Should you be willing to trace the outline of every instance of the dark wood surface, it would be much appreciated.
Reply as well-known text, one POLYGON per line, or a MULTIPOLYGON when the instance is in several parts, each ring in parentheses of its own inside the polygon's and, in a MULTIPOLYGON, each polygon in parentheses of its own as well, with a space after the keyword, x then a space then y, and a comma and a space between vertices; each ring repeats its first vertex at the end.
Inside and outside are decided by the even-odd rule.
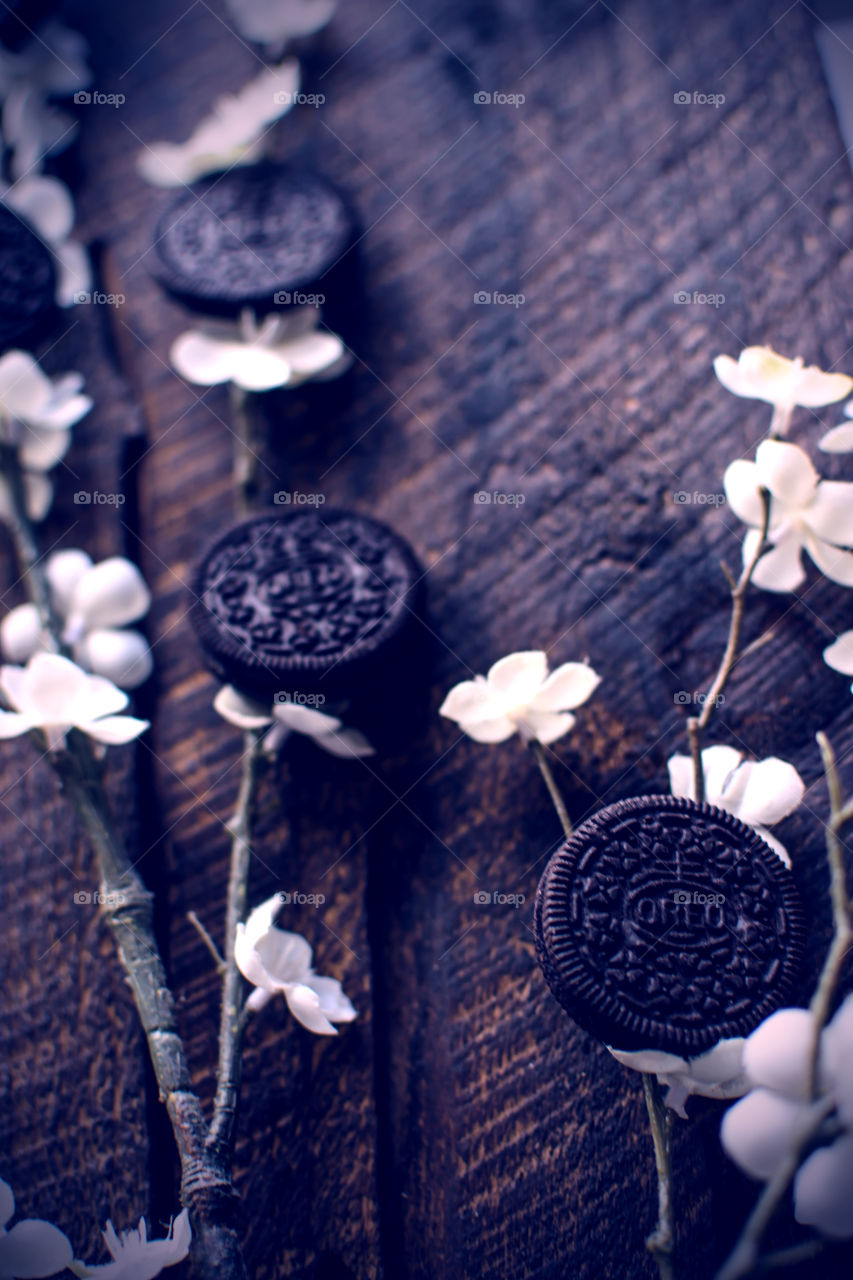
MULTIPOLYGON (((730 398, 712 376, 711 357, 758 341, 842 371, 852 369, 853 184, 812 40, 808 7, 784 3, 556 3, 351 0, 304 53, 304 87, 327 101, 286 117, 275 140, 280 155, 313 162, 349 192, 361 222, 360 281, 342 323, 357 360, 341 382, 267 397, 264 496, 293 487, 386 519, 408 538, 423 564, 429 605, 406 690, 377 689, 366 722, 383 750, 366 763, 338 762, 309 748, 263 777, 250 896, 255 903, 279 886, 325 895, 325 905, 287 914, 315 947, 318 970, 341 977, 361 1016, 334 1041, 309 1037, 276 1001, 248 1031, 237 1167, 251 1274, 319 1280, 652 1277, 642 1243, 654 1220, 653 1172, 639 1084, 559 1011, 535 963, 531 926, 534 888, 560 833, 538 775, 520 743, 478 747, 435 714, 446 689, 514 648, 547 647, 553 663, 590 656, 604 683, 551 756, 576 821, 612 799, 666 789, 666 756, 685 747, 684 716, 673 695, 707 683, 725 639, 727 590, 717 562, 737 563, 740 527, 726 508, 673 502, 674 491, 719 493, 726 462, 748 453, 766 426, 766 407, 730 398), (476 905, 480 889, 525 895, 521 908, 476 905), (525 294, 519 307, 474 304, 476 290, 525 294), (478 489, 523 493, 524 505, 474 504, 478 489), (525 94, 522 106, 474 104, 477 90, 525 94), (726 295, 721 307, 673 302, 679 289, 726 295), (721 107, 673 103, 680 91, 725 94, 721 107)), ((151 279, 150 230, 167 197, 135 174, 142 143, 187 137, 216 94, 239 88, 259 67, 215 3, 111 5, 102 0, 67 11, 92 42, 96 88, 127 96, 123 107, 80 107, 80 140, 61 166, 75 187, 82 236, 95 247, 103 289, 127 295, 122 308, 77 307, 43 360, 51 370, 83 369, 98 406, 79 426, 44 541, 137 555, 156 599, 148 624, 157 673, 137 702, 155 724, 137 747, 111 756, 121 813, 158 901, 158 925, 197 1087, 212 1096, 218 984, 209 958, 185 914, 193 909, 219 939, 240 735, 220 720, 186 620, 193 561, 232 515, 230 410, 225 389, 191 389, 168 368, 168 345, 188 322, 151 279), (122 510, 73 505, 75 489, 126 492, 122 510)), ((174 1162, 129 998, 97 909, 74 903, 74 892, 96 888, 90 856, 50 775, 27 743, 7 743, 0 754, 3 864, 2 1173, 14 1182, 21 1208, 62 1224, 81 1256, 96 1258, 98 1223, 168 1218, 177 1201, 174 1162)), ((821 959, 828 924, 819 818, 826 808, 813 732, 829 730, 852 786, 853 717, 845 682, 820 664, 821 648, 851 621, 851 595, 812 576, 798 599, 753 593, 747 636, 774 628, 772 641, 739 668, 711 738, 794 761, 809 784, 805 807, 783 827, 813 926, 803 996, 821 959)), ((755 1190, 719 1152, 719 1107, 698 1101, 676 1137, 681 1275, 705 1280, 728 1249, 755 1190)), ((800 417, 797 437, 814 442, 838 411, 800 417)), ((840 1248, 819 1274, 850 1272, 840 1248)))

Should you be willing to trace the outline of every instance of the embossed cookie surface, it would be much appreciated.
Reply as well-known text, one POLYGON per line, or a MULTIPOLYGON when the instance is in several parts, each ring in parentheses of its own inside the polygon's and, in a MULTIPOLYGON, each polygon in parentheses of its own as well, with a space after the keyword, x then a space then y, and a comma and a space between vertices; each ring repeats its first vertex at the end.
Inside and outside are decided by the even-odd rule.
POLYGON ((536 895, 537 953, 552 992, 577 1023, 612 1047, 624 1050, 657 1049, 692 1057, 712 1047, 722 1038, 748 1034, 762 1019, 789 999, 802 954, 803 927, 797 893, 789 871, 764 841, 749 827, 718 809, 669 796, 651 796, 615 803, 584 823, 549 862, 536 895))
POLYGON ((196 575, 192 620, 208 663, 217 675, 240 688, 264 694, 317 690, 333 697, 336 691, 353 692, 353 683, 378 661, 384 661, 415 610, 420 569, 408 545, 392 530, 377 521, 345 511, 308 511, 252 518, 227 532, 206 554, 196 575))
POLYGON ((182 191, 161 216, 153 238, 160 282, 188 303, 204 310, 238 311, 245 307, 263 310, 297 301, 293 292, 314 290, 346 251, 353 237, 352 219, 337 189, 316 174, 282 165, 252 165, 207 178, 182 191))

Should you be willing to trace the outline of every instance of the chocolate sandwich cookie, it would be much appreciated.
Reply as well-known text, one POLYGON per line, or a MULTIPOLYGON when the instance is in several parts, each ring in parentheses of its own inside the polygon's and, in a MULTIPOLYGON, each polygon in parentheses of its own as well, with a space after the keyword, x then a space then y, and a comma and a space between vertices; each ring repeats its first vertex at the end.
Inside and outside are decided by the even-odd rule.
POLYGON ((354 223, 343 197, 331 183, 314 173, 285 165, 263 164, 235 168, 226 173, 209 176, 182 191, 161 215, 154 235, 157 279, 187 306, 209 314, 236 315, 245 307, 262 314, 277 307, 304 304, 304 299, 334 291, 335 269, 354 240, 354 223))
POLYGON ((746 1035, 774 1010, 790 1000, 803 949, 804 927, 793 877, 777 855, 755 831, 724 811, 671 796, 651 796, 614 803, 584 823, 551 859, 538 888, 534 917, 538 957, 553 994, 579 1026, 619 1050, 656 1049, 684 1056, 698 1056, 724 1038, 746 1035))
POLYGON ((27 223, 5 206, 0 203, 0 350, 31 344, 48 331, 58 316, 55 300, 56 276, 51 254, 27 223))
POLYGON ((204 555, 194 581, 195 600, 190 616, 209 667, 219 678, 261 698, 290 691, 323 693, 327 698, 355 693, 359 684, 387 667, 400 646, 418 603, 421 571, 409 546, 393 530, 375 520, 343 510, 307 510, 284 514, 255 516, 226 532, 204 555))

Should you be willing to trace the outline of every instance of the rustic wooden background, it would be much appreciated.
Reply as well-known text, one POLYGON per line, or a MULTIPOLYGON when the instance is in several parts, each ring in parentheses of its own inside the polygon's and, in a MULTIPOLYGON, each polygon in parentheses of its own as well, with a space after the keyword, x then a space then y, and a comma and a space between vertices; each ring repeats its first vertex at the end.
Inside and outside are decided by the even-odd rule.
MULTIPOLYGON (((723 645, 727 595, 718 560, 738 561, 739 527, 725 507, 674 503, 673 492, 719 494, 726 462, 749 452, 766 427, 766 407, 732 399, 714 380, 711 357, 760 341, 835 369, 852 370, 853 184, 812 39, 812 13, 800 3, 507 0, 348 0, 330 27, 303 50, 305 91, 325 93, 325 105, 292 112, 276 134, 279 154, 312 161, 350 193, 361 222, 360 284, 342 321, 355 349, 355 369, 338 383, 267 398, 266 493, 292 486, 385 518, 410 540, 423 564, 429 604, 405 699, 379 688, 367 719, 383 751, 367 763, 338 762, 310 748, 264 778, 250 899, 282 887, 326 895, 322 909, 297 908, 283 920, 313 941, 319 970, 342 977, 361 1014, 335 1041, 309 1037, 277 1002, 248 1032, 237 1166, 252 1274, 313 1280, 651 1277, 642 1244, 655 1212, 651 1159, 639 1084, 561 1014, 536 967, 531 926, 535 884, 560 833, 538 776, 520 744, 478 747, 435 714, 446 688, 514 648, 547 647, 554 663, 589 655, 604 683, 552 758, 576 821, 615 798, 666 788, 665 758, 684 745, 684 713, 673 697, 706 682, 723 645), (476 905, 476 890, 525 895, 521 908, 476 905), (523 306, 474 304, 476 290, 524 293, 523 306), (479 489, 524 494, 524 505, 474 504, 479 489), (474 104, 478 90, 526 95, 522 106, 474 104), (721 306, 674 303, 679 289, 726 295, 721 306), (725 94, 722 106, 674 103, 677 92, 725 94)), ((218 981, 186 913, 193 909, 219 938, 239 735, 212 712, 213 681, 202 668, 187 622, 191 565, 232 514, 228 394, 189 388, 167 366, 167 348, 188 321, 151 278, 151 228, 167 197, 136 176, 142 143, 186 137, 218 93, 239 88, 259 68, 255 53, 234 35, 218 0, 70 3, 65 16, 91 39, 97 89, 127 96, 123 106, 79 106, 80 140, 58 167, 76 190, 81 236, 92 245, 104 291, 124 293, 124 306, 77 306, 43 356, 50 370, 83 369, 98 406, 77 429, 44 542, 136 555, 155 594, 148 626, 158 670, 136 701, 155 724, 137 746, 111 756, 124 819, 158 899, 158 925, 196 1080, 211 1097, 218 981), (125 493, 123 508, 74 505, 75 489, 125 493)), ((127 991, 97 909, 73 898, 96 887, 90 856, 47 770, 20 741, 0 751, 4 935, 0 1004, 2 1165, 21 1207, 61 1223, 83 1257, 97 1258, 99 1222, 167 1219, 177 1203, 174 1161, 127 991)), ((821 665, 821 648, 853 618, 851 595, 812 576, 798 599, 753 593, 747 634, 774 629, 772 642, 738 670, 712 738, 793 760, 810 785, 804 809, 783 828, 812 920, 809 980, 822 956, 827 918, 819 820, 825 805, 813 732, 828 728, 853 788, 853 716, 844 681, 821 665)), ((754 1191, 718 1150, 719 1107, 698 1101, 677 1139, 680 1274, 705 1280, 732 1243, 754 1191)), ((797 437, 814 442, 838 411, 800 417, 797 437)), ((837 1247, 819 1274, 848 1274, 850 1257, 837 1247)), ((850 479, 845 458, 824 467, 850 479)), ((15 577, 3 542, 3 581, 15 577)))

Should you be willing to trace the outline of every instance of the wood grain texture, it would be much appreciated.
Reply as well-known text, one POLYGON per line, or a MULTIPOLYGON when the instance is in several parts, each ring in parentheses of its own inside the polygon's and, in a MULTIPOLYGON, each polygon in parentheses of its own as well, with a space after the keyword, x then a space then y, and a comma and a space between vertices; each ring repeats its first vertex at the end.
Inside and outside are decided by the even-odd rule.
MULTIPOLYGON (((707 683, 724 643, 727 590, 717 562, 737 563, 740 527, 724 506, 674 501, 675 492, 719 494, 726 463, 749 452, 766 428, 766 408, 727 397, 710 372, 712 355, 762 341, 827 367, 853 368, 848 300, 853 282, 853 188, 803 6, 632 0, 617 4, 351 0, 304 54, 304 90, 327 95, 322 109, 293 112, 276 131, 277 154, 313 163, 349 193, 361 221, 357 289, 339 318, 356 360, 340 382, 265 398, 264 496, 292 487, 385 519, 409 539, 424 567, 428 604, 408 690, 381 689, 362 714, 382 751, 364 764, 335 762, 309 749, 262 781, 250 900, 284 887, 326 897, 286 918, 315 945, 318 970, 341 977, 361 1016, 333 1042, 312 1039, 276 1004, 248 1032, 237 1158, 251 1273, 319 1280, 652 1277, 642 1242, 653 1224, 652 1164, 639 1084, 560 1012, 536 967, 531 929, 535 885, 561 834, 534 766, 521 745, 478 747, 435 714, 447 687, 513 649, 546 646, 554 663, 589 656, 605 681, 551 757, 575 821, 616 798, 666 789, 666 756, 685 747, 684 714, 673 695, 707 683), (722 106, 675 104, 676 92, 725 94, 722 106), (478 290, 525 295, 520 306, 474 303, 478 290), (674 303, 677 291, 726 295, 722 306, 674 303), (524 495, 523 505, 474 503, 478 490, 524 495), (518 908, 474 901, 482 890, 524 896, 518 908), (474 103, 479 91, 526 96, 522 105, 474 103)), ((149 884, 158 891, 160 929, 196 1084, 212 1097, 217 980, 185 913, 193 909, 218 938, 240 738, 211 711, 214 682, 203 670, 187 622, 191 565, 233 514, 228 395, 188 387, 168 368, 168 345, 188 322, 150 278, 150 231, 167 197, 139 179, 134 160, 142 143, 187 137, 216 94, 240 88, 259 64, 213 3, 116 7, 94 0, 67 13, 91 37, 97 87, 127 95, 122 109, 85 107, 72 170, 83 236, 101 245, 101 278, 128 301, 114 312, 78 307, 47 364, 84 369, 99 406, 80 426, 46 539, 136 552, 156 598, 149 625, 158 671, 138 702, 155 723, 118 776, 149 884), (74 486, 129 492, 118 519, 71 503, 74 486)), ((14 743, 1 754, 8 973, 3 989, 4 1146, 22 1209, 57 1219, 92 1257, 97 1219, 169 1216, 176 1176, 163 1123, 146 1138, 145 1056, 102 923, 71 902, 89 862, 46 770, 14 743)), ((805 807, 782 827, 813 926, 803 995, 821 959, 828 920, 819 818, 826 807, 813 731, 826 727, 850 777, 853 724, 845 683, 819 662, 827 640, 850 624, 850 596, 811 575, 798 599, 753 593, 747 637, 773 629, 773 639, 737 671, 710 739, 793 760, 809 784, 805 807)), ((696 1101, 676 1140, 681 1275, 707 1280, 733 1240, 755 1189, 720 1154, 717 1106, 696 1101)), ((836 410, 800 418, 802 437, 813 445, 836 410)), ((849 1274, 850 1252, 834 1250, 821 1275, 849 1274)), ((848 464, 827 457, 821 469, 841 479, 848 464)))

